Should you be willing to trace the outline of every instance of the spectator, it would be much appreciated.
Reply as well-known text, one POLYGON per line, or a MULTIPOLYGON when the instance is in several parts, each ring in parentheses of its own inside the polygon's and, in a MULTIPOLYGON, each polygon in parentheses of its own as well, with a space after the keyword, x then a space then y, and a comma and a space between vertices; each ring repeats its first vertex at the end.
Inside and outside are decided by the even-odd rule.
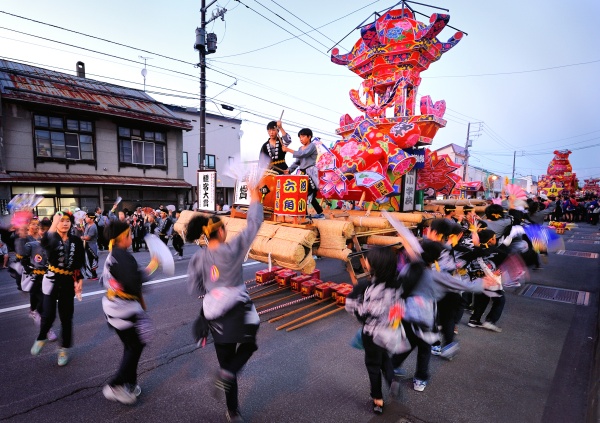
POLYGON ((9 257, 8 248, 6 244, 1 240, 0 241, 0 262, 2 263, 2 267, 0 267, 0 269, 7 269, 8 265, 9 257))

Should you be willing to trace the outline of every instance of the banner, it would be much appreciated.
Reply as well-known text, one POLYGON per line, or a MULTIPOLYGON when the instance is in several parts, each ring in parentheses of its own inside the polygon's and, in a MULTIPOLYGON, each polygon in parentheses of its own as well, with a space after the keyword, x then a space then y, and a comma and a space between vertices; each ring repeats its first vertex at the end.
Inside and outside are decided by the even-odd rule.
POLYGON ((415 210, 416 179, 416 171, 414 168, 403 176, 402 187, 402 194, 401 211, 406 212, 415 210))
POLYGON ((425 149, 409 148, 408 148, 404 150, 409 156, 415 157, 416 161, 415 165, 414 166, 415 169, 420 169, 424 168, 425 164, 425 149))
POLYGON ((200 210, 213 212, 216 211, 216 171, 212 170, 197 172, 198 190, 198 209, 200 210))

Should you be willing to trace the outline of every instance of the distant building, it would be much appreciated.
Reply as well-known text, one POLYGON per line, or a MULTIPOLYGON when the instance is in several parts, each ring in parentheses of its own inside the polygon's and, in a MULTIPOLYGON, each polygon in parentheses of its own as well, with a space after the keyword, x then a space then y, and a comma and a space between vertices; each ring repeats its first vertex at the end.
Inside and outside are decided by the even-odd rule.
MULTIPOLYGON (((467 195, 475 197, 494 197, 501 192, 503 184, 503 177, 485 169, 468 164, 466 175, 464 170, 467 154, 465 148, 453 143, 435 150, 438 155, 448 155, 449 158, 460 167, 453 172, 462 178, 465 176, 464 182, 470 183, 473 182, 481 182, 481 186, 472 191, 465 191, 467 195)), ((456 190, 460 191, 459 186, 456 190)))
MULTIPOLYGON (((242 121, 238 119, 207 113, 206 118, 206 124, 205 169, 213 169, 217 171, 216 203, 233 205, 235 185, 236 181, 224 175, 224 171, 234 159, 240 160, 240 141, 241 135, 240 128, 242 121)), ((197 172, 200 167, 199 112, 196 108, 187 108, 176 106, 166 105, 177 117, 190 121, 193 127, 192 131, 183 134, 183 172, 185 181, 193 186, 186 200, 187 204, 194 204, 197 200, 197 172)))
POLYGON ((92 210, 96 207, 110 208, 118 195, 124 198, 120 208, 133 208, 138 205, 156 207, 160 204, 184 207, 191 184, 184 180, 182 161, 183 151, 183 131, 190 131, 193 125, 187 120, 179 117, 143 91, 87 79, 83 63, 78 62, 76 76, 0 59, 0 211, 6 214, 6 204, 15 194, 29 192, 41 193, 45 198, 36 211, 39 216, 50 216, 57 210, 78 207, 84 210, 92 210))

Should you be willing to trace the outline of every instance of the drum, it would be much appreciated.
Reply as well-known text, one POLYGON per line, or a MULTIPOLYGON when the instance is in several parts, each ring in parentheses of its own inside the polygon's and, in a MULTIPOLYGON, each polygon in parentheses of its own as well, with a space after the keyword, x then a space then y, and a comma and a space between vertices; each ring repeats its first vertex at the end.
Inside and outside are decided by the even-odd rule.
POLYGON ((263 194, 263 207, 266 209, 272 210, 274 209, 276 194, 276 178, 279 174, 277 172, 270 170, 266 170, 264 175, 260 181, 259 186, 260 189, 263 194))

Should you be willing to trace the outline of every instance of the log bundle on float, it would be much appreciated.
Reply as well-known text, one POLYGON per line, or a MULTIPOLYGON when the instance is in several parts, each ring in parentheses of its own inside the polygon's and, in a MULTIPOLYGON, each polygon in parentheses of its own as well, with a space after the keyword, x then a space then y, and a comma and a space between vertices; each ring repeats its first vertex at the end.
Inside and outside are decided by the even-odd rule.
MULTIPOLYGON (((327 218, 314 220, 309 224, 297 225, 268 221, 263 222, 249 252, 249 258, 265 263, 270 259, 272 264, 306 273, 312 272, 316 265, 314 256, 338 259, 345 262, 353 283, 359 278, 367 275, 366 265, 361 255, 358 259, 362 269, 356 276, 348 256, 354 252, 361 252, 361 245, 368 244, 380 246, 402 244, 396 232, 387 219, 378 211, 366 211, 351 210, 340 213, 327 213, 327 218)), ((393 212, 392 216, 409 228, 413 229, 424 222, 439 216, 434 213, 405 213, 393 212)), ((247 221, 242 218, 235 218, 228 216, 219 216, 223 221, 227 230, 227 240, 233 238, 246 227, 247 221)), ((205 213, 183 211, 174 226, 175 231, 184 235, 189 221, 196 215, 205 213)))

